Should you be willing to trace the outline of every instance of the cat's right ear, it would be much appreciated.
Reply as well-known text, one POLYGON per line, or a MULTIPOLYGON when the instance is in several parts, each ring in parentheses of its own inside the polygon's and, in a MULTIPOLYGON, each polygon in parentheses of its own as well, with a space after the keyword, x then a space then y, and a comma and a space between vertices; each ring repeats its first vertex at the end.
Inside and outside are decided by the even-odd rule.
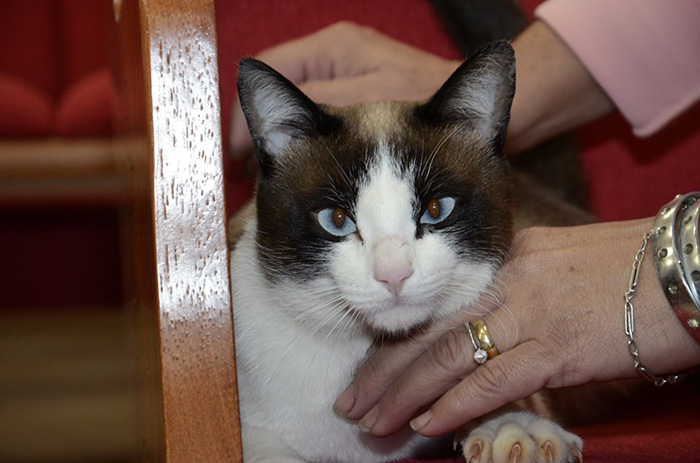
POLYGON ((515 58, 513 48, 506 41, 499 41, 487 45, 466 60, 452 75, 430 100, 416 109, 416 115, 421 119, 430 123, 444 123, 458 125, 465 132, 469 132, 491 142, 496 152, 502 153, 515 87, 515 58))
POLYGON ((290 81, 263 62, 250 58, 244 58, 239 64, 238 91, 241 104, 256 150, 263 171, 274 166, 277 159, 284 154, 291 145, 307 137, 323 134, 339 124, 338 120, 326 114, 290 81))

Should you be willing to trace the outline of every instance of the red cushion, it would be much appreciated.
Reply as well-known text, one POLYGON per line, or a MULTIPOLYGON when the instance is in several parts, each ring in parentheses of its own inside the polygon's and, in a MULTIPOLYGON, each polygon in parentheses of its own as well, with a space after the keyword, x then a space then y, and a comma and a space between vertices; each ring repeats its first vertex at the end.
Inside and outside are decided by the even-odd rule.
POLYGON ((61 60, 59 71, 60 75, 60 82, 64 88, 68 88, 92 72, 109 66, 111 59, 109 51, 110 44, 110 31, 114 16, 113 2, 109 0, 60 0, 57 4, 57 13, 55 19, 57 33, 55 39, 60 46, 61 60))
POLYGON ((56 109, 56 116, 55 131, 57 135, 72 137, 77 136, 103 136, 112 134, 112 116, 116 102, 115 90, 110 73, 108 69, 103 69, 92 73, 81 79, 70 87, 64 94, 56 109))
POLYGON ((691 109, 657 134, 648 138, 638 138, 633 135, 627 122, 619 115, 614 115, 583 129, 580 133, 583 152, 583 166, 589 181, 589 198, 592 211, 603 221, 632 219, 654 216, 660 208, 677 194, 700 189, 700 130, 697 122, 700 118, 700 104, 691 109))
POLYGON ((11 75, 44 93, 52 99, 60 92, 58 74, 62 64, 59 43, 56 39, 57 30, 55 21, 58 3, 54 0, 0 0, 0 74, 11 75))
POLYGON ((52 106, 48 97, 40 91, 28 84, 13 77, 0 74, 0 124, 0 137, 18 137, 41 136, 49 135, 52 130, 52 106))

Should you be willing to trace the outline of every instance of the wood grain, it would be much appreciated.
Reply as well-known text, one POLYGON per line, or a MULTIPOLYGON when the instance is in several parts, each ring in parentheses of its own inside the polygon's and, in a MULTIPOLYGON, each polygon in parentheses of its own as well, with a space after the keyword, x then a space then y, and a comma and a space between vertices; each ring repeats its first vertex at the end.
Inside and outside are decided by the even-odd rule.
POLYGON ((120 53, 118 63, 123 104, 120 118, 125 130, 115 149, 123 154, 123 166, 131 178, 128 215, 130 243, 127 285, 130 291, 134 330, 141 371, 142 424, 145 444, 140 460, 176 462, 242 462, 237 402, 231 302, 229 281, 223 189, 223 174, 214 9, 213 0, 150 0, 146 2, 124 1, 115 6, 120 53))

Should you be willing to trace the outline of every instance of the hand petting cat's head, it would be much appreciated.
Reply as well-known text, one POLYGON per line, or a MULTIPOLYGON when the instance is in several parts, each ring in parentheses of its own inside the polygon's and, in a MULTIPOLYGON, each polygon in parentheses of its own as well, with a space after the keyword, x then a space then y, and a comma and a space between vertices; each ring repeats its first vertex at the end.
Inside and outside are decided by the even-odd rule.
POLYGON ((514 88, 514 55, 509 45, 500 41, 484 49, 463 63, 431 99, 424 103, 375 103, 339 108, 316 105, 283 76, 259 61, 247 58, 240 63, 238 91, 260 162, 260 174, 256 200, 258 256, 271 290, 280 297, 294 319, 327 334, 368 330, 373 334, 406 332, 476 301, 500 266, 512 237, 512 199, 509 171, 503 148, 514 88))

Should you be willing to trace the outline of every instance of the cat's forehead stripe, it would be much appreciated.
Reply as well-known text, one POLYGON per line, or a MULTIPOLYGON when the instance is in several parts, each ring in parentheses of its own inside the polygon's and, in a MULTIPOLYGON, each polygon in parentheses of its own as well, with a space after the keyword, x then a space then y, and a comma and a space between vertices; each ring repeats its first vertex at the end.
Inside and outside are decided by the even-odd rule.
POLYGON ((410 177, 409 168, 397 165, 397 157, 393 151, 401 148, 393 146, 384 139, 378 143, 374 162, 369 171, 365 184, 360 190, 357 207, 358 224, 365 239, 371 241, 387 236, 399 236, 408 241, 415 233, 415 223, 413 218, 414 200, 415 193, 410 182, 405 180, 410 177))
POLYGON ((357 105, 353 108, 352 107, 359 133, 375 138, 395 132, 399 124, 401 111, 397 111, 396 104, 378 102, 380 103, 368 103, 357 105))

